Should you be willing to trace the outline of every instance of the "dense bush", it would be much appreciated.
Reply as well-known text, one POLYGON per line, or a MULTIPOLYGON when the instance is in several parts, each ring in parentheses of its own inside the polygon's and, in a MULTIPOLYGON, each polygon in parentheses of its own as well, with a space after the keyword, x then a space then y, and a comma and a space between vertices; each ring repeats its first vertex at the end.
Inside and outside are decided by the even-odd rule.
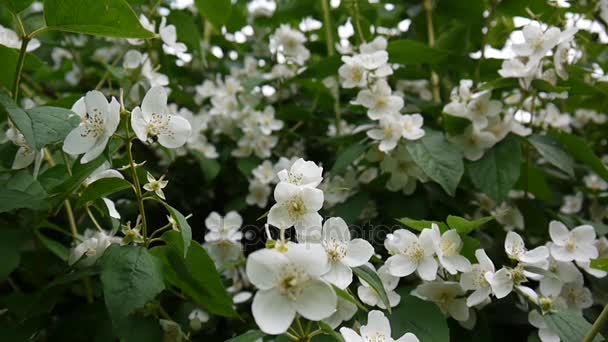
POLYGON ((407 0, 403 1, 331 0, 0 0, 0 115, 7 135, 0 147, 0 341, 400 341, 600 341, 608 315, 608 239, 608 170, 607 131, 608 0, 407 0))

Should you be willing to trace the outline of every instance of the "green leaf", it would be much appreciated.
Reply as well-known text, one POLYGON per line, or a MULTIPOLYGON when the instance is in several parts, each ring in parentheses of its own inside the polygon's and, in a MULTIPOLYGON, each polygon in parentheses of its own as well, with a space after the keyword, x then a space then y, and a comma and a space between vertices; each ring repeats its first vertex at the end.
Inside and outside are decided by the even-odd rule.
POLYGON ((563 132, 552 132, 551 135, 561 143, 564 148, 572 157, 588 166, 597 174, 605 180, 608 181, 608 169, 596 155, 583 138, 563 132))
POLYGON ((177 210, 169 205, 162 202, 170 214, 177 224, 178 230, 179 228, 180 239, 175 241, 173 245, 183 256, 185 258, 187 255, 190 245, 192 241, 192 232, 191 228, 183 214, 182 214, 177 210))
POLYGON ((20 171, 13 175, 0 189, 0 213, 16 209, 26 208, 36 210, 43 210, 48 208, 48 194, 39 182, 27 171, 20 171))
POLYGON ((4 5, 5 6, 11 11, 16 14, 22 11, 31 5, 31 3, 35 0, 0 0, 0 4, 4 5))
POLYGON ((401 287, 397 291, 401 296, 401 301, 399 305, 394 308, 393 312, 389 317, 393 336, 401 336, 406 333, 410 332, 416 335, 420 341, 431 342, 442 342, 450 340, 450 336, 446 318, 437 306, 431 302, 425 301, 409 294, 409 288, 401 287))
POLYGON ((113 322, 121 322, 137 309, 139 309, 152 300, 165 288, 161 266, 158 260, 144 247, 131 245, 123 246, 112 244, 105 252, 100 261, 101 267, 101 280, 106 306, 113 322))
POLYGON ((228 294, 223 285, 214 263, 205 250, 198 242, 194 241, 190 244, 186 258, 184 259, 180 251, 174 247, 180 238, 177 232, 169 231, 162 236, 169 245, 154 248, 150 251, 161 260, 163 265, 165 279, 170 284, 179 288, 198 305, 199 305, 209 312, 226 317, 236 317, 237 313, 234 310, 231 297, 228 294))
POLYGON ((438 225, 441 232, 448 230, 448 226, 445 223, 437 221, 421 220, 416 220, 405 217, 396 220, 402 224, 418 231, 422 231, 424 229, 430 229, 433 223, 438 225))
POLYGON ((45 236, 41 233, 40 229, 35 229, 34 232, 37 239, 52 253, 62 260, 67 262, 69 257, 69 250, 65 246, 58 242, 45 236))
POLYGON ((476 92, 479 92, 487 90, 501 89, 508 88, 510 89, 519 87, 518 81, 516 79, 512 78, 500 78, 481 84, 476 90, 476 92))
POLYGON ((344 339, 341 334, 337 332, 329 326, 326 322, 320 321, 319 320, 318 325, 321 331, 323 331, 324 335, 325 335, 329 336, 332 340, 340 342, 344 342, 344 339))
POLYGON ((333 176, 342 172, 366 151, 367 147, 364 143, 355 143, 354 144, 341 151, 337 157, 335 162, 330 172, 331 176, 333 176))
POLYGON ((256 168, 260 163, 260 160, 256 158, 250 157, 249 158, 245 158, 237 160, 237 166, 239 170, 245 177, 249 178, 251 175, 252 170, 256 168))
POLYGON ((447 52, 429 47, 427 43, 406 39, 401 40, 393 40, 389 42, 387 50, 389 54, 391 62, 398 63, 406 65, 411 64, 438 64, 444 62, 450 54, 447 52))
POLYGON ((131 183, 125 180, 120 178, 113 177, 111 178, 103 178, 98 180, 87 186, 85 190, 77 202, 77 206, 82 206, 87 204, 87 203, 103 197, 106 197, 116 192, 126 189, 131 188, 131 183))
POLYGON ((591 260, 591 267, 597 269, 608 272, 608 258, 600 258, 602 259, 597 259, 591 260))
POLYGON ((133 10, 125 0, 44 0, 44 14, 47 26, 51 29, 69 32, 120 38, 137 38, 146 39, 155 37, 153 33, 143 28, 140 23, 137 16, 133 10))
POLYGON ((64 140, 68 133, 79 124, 80 120, 72 111, 63 108, 53 107, 38 107, 24 111, 17 106, 6 94, 0 92, 0 106, 8 115, 16 126, 21 132, 30 146, 38 150, 47 145, 56 143, 64 140))
POLYGON ((377 273, 369 267, 364 265, 352 269, 355 275, 357 275, 360 279, 364 281, 376 292, 387 309, 390 314, 391 308, 390 303, 383 284, 377 273))
POLYGON ((571 177, 574 177, 574 161, 563 149, 559 142, 547 135, 535 134, 527 138, 528 140, 540 154, 540 155, 550 163, 563 171, 571 177))
POLYGON ((443 113, 443 125, 445 130, 448 135, 452 136, 461 135, 472 122, 468 119, 451 115, 447 113, 443 113))
POLYGON ((0 281, 5 281, 9 274, 18 267, 21 258, 20 256, 22 248, 28 237, 28 232, 24 230, 18 229, 4 228, 0 230, 0 260, 3 260, 0 264, 0 281))
POLYGON ((210 22, 219 30, 226 21, 230 15, 232 5, 230 0, 195 0, 195 3, 202 17, 210 22))
POLYGON ((435 131, 427 130, 425 136, 414 142, 409 142, 406 146, 412 158, 415 162, 431 179, 440 184, 447 193, 453 196, 464 172, 464 167, 461 153, 455 145, 449 143, 441 133, 435 131))
POLYGON ((250 330, 240 335, 227 340, 224 342, 254 342, 258 340, 263 338, 265 335, 259 330, 250 330))
POLYGON ((451 229, 456 229, 458 233, 467 235, 484 224, 494 219, 490 216, 481 218, 473 221, 470 221, 464 218, 457 216, 449 215, 447 218, 447 223, 451 229))
POLYGON ((341 289, 334 285, 332 285, 333 288, 337 295, 338 296, 354 304, 360 309, 366 312, 369 310, 356 298, 352 295, 346 290, 341 289))
MULTIPOLYGON (((553 313, 544 316, 545 321, 550 329, 559 336, 562 342, 578 342, 583 341, 585 336, 592 326, 580 313, 568 311, 553 313)), ((603 341, 603 337, 599 335, 592 341, 603 341)))
POLYGON ((500 203, 506 198, 509 191, 512 190, 520 175, 522 159, 521 147, 519 141, 511 135, 488 151, 487 151, 483 158, 477 161, 470 163, 468 169, 471 180, 477 187, 480 190, 488 195, 498 203, 500 203))
POLYGON ((57 200, 62 201, 71 194, 81 185, 84 180, 88 177, 99 167, 106 161, 104 157, 100 157, 92 161, 83 165, 77 161, 72 169, 72 176, 60 184, 52 188, 49 192, 52 195, 57 195, 57 200))
POLYGON ((561 93, 569 90, 569 88, 567 87, 561 87, 555 86, 551 84, 545 80, 539 79, 534 79, 531 84, 533 88, 537 89, 537 90, 549 93, 561 93))

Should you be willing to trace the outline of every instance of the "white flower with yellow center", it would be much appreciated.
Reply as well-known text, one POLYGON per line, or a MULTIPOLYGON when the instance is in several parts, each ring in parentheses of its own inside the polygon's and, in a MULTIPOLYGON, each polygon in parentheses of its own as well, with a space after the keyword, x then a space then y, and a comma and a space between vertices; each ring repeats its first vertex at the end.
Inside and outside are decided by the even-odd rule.
POLYGON ((381 151, 387 153, 395 149, 404 132, 404 127, 403 116, 399 114, 388 114, 380 118, 378 128, 370 129, 367 133, 368 137, 381 141, 377 148, 381 151))
POLYGON ((582 225, 575 228, 571 231, 562 223, 558 221, 551 221, 549 228, 549 232, 553 243, 550 247, 552 257, 556 260, 566 262, 570 261, 587 262, 598 257, 598 251, 595 245, 596 234, 594 228, 589 225, 582 225))
POLYGON ((368 72, 362 64, 358 60, 347 56, 342 57, 342 59, 345 63, 337 70, 341 78, 341 83, 342 87, 347 89, 354 88, 364 88, 367 86, 368 78, 368 72))
POLYGON ((467 298, 466 303, 468 307, 472 307, 488 301, 489 297, 492 292, 491 286, 485 276, 488 272, 492 274, 496 271, 493 263, 482 248, 475 251, 475 255, 478 263, 471 266, 471 271, 462 274, 460 278, 460 285, 465 290, 475 290, 467 298))
POLYGON ((299 157, 289 168, 289 170, 285 169, 278 172, 279 181, 302 187, 306 187, 315 188, 322 182, 323 178, 322 176, 323 168, 318 166, 312 161, 307 161, 299 157))
POLYGON ((469 318, 469 309, 466 304, 464 297, 465 292, 459 284, 455 282, 434 281, 432 282, 424 283, 420 285, 414 290, 412 294, 422 299, 434 302, 444 314, 447 314, 456 320, 461 321, 467 321, 469 318))
POLYGON ((336 217, 327 219, 323 226, 321 243, 324 248, 329 260, 330 269, 322 278, 342 289, 346 288, 352 281, 352 267, 357 267, 363 265, 370 259, 374 252, 374 250, 370 243, 363 239, 358 238, 351 240, 350 232, 346 223, 342 218, 336 217))
POLYGON ((415 270, 423 280, 435 280, 438 268, 438 264, 434 257, 435 253, 435 243, 433 240, 434 236, 431 229, 425 229, 421 232, 419 237, 407 230, 403 229, 399 229, 388 235, 384 243, 385 247, 391 255, 387 260, 386 264, 391 275, 398 277, 403 277, 412 274, 415 270))
POLYGON ((361 105, 368 109, 368 117, 373 120, 380 120, 384 115, 398 113, 403 108, 404 104, 403 98, 392 94, 392 90, 388 84, 384 79, 380 79, 368 89, 361 90, 358 94, 356 100, 352 103, 361 105))
POLYGON ((242 238, 242 232, 239 231, 243 222, 242 217, 235 211, 228 212, 224 218, 215 211, 209 214, 205 220, 205 225, 208 230, 204 237, 206 242, 227 241, 234 243, 239 243, 242 238))
POLYGON ((74 155, 84 154, 81 159, 81 163, 87 163, 97 158, 104 150, 110 138, 115 132, 118 126, 120 118, 120 105, 114 97, 109 104, 107 100, 101 92, 95 90, 89 92, 72 106, 71 110, 81 117, 81 123, 68 134, 64 140, 63 151, 69 154, 74 155))
POLYGON ((322 218, 318 212, 323 206, 324 196, 322 191, 315 188, 298 186, 291 183, 284 182, 280 182, 275 189, 274 196, 277 203, 270 209, 268 216, 268 224, 281 229, 286 229, 290 227, 295 226, 298 235, 298 239, 303 240, 314 236, 318 239, 321 230, 322 218))
POLYGON ((391 336, 391 327, 389 321, 380 310, 371 310, 368 315, 367 325, 361 326, 359 334, 350 328, 343 327, 339 330, 345 342, 417 342, 420 340, 412 333, 406 333, 395 341, 391 336))
POLYGON ((155 86, 150 89, 146 94, 142 102, 142 106, 134 108, 131 114, 131 124, 133 129, 139 140, 145 143, 149 143, 157 139, 160 144, 167 148, 177 148, 183 146, 189 138, 191 133, 191 127, 189 122, 182 116, 170 114, 167 104, 167 94, 163 87, 155 86))
POLYGON ((326 254, 322 246, 318 244, 302 244, 288 243, 286 252, 282 253, 274 249, 264 249, 256 251, 250 254, 247 260, 246 272, 249 281, 259 289, 253 300, 252 307, 252 313, 255 321, 262 331, 268 334, 282 334, 288 329, 297 313, 308 320, 317 321, 327 318, 335 312, 337 304, 337 297, 331 286, 319 278, 327 271, 329 266, 326 254))
POLYGON ((520 235, 512 231, 509 231, 505 239, 504 248, 509 258, 530 265, 546 265, 548 261, 547 260, 549 256, 549 250, 544 245, 528 251, 520 235))
POLYGON ((435 251, 441 266, 451 274, 455 275, 459 272, 469 272, 471 269, 471 265, 468 259, 460 254, 463 244, 461 239, 457 231, 453 229, 446 231, 442 235, 437 224, 433 223, 431 228, 432 232, 432 240, 435 246, 435 251))
POLYGON ((163 190, 167 185, 168 181, 164 180, 164 175, 162 176, 157 180, 153 175, 148 172, 147 177, 148 183, 147 183, 142 187, 147 191, 154 192, 158 197, 164 200, 165 196, 163 190))

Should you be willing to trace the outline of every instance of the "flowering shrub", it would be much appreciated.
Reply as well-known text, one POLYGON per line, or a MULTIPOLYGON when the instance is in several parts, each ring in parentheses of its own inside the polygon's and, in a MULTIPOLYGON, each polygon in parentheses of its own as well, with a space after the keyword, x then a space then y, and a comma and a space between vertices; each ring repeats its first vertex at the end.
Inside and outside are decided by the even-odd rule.
POLYGON ((398 2, 355 0, 43 0, 0 0, 0 113, 6 137, 0 145, 0 322, 1 341, 364 341, 602 341, 607 329, 608 220, 607 82, 608 1, 523 0, 409 0, 398 2))

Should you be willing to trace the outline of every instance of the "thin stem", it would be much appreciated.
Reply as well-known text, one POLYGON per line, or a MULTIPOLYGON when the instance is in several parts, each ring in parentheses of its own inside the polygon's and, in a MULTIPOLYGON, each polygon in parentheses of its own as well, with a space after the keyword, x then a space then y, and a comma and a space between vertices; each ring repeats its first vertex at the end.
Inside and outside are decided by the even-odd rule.
POLYGON ((301 321, 299 317, 296 317, 296 325, 298 332, 299 330, 300 336, 305 336, 306 334, 302 325, 301 321))
MULTIPOLYGON (((323 12, 323 25, 325 28, 327 53, 329 57, 335 56, 335 50, 332 29, 332 24, 331 19, 330 12, 327 0, 320 0, 322 6, 323 12)), ((336 87, 336 92, 335 96, 333 110, 334 108, 335 117, 336 135, 339 136, 341 135, 340 125, 341 121, 341 115, 340 100, 339 89, 340 88, 336 87)))
POLYGON ((22 21, 18 14, 13 13, 15 14, 13 14, 15 21, 16 21, 19 33, 19 36, 22 37, 26 36, 26 34, 24 26, 22 21))
MULTIPOLYGON (((427 30, 429 45, 429 47, 434 48, 435 46, 435 35, 433 23, 433 9, 432 0, 424 0, 424 6, 426 14, 427 30)), ((441 102, 439 84, 439 78, 436 72, 431 70, 431 81, 433 98, 434 102, 439 103, 441 102)))
POLYGON ((593 341, 595 337, 596 337, 603 326, 607 323, 608 319, 608 304, 606 305, 605 305, 602 311, 598 317, 593 324, 590 330, 587 334, 583 340, 583 342, 589 342, 593 341))
POLYGON ((357 32, 360 43, 366 43, 366 40, 361 27, 359 10, 358 1, 360 0, 353 0, 352 10, 353 14, 353 18, 355 22, 355 28, 357 32))
POLYGON ((46 27, 42 27, 35 30, 28 35, 31 38, 35 37, 35 36, 44 32, 52 30, 53 29, 48 27, 44 26, 46 27))
MULTIPOLYGON (((147 222, 143 197, 141 190, 141 186, 139 180, 136 169, 136 166, 133 158, 132 149, 132 141, 130 138, 128 141, 128 145, 127 149, 128 153, 129 165, 135 188, 135 191, 139 207, 140 214, 142 218, 142 234, 145 240, 147 236, 147 222)), ((125 119, 125 124, 127 121, 125 119)))
POLYGON ((89 217, 97 229, 101 232, 103 231, 103 229, 96 219, 91 211, 89 206, 86 206, 86 209, 85 209, 89 217))
POLYGON ((21 46, 18 58, 17 66, 16 68, 13 86, 13 100, 18 103, 19 88, 21 79, 21 75, 23 68, 25 60, 27 46, 31 37, 25 36, 22 39, 21 46))
MULTIPOLYGON (((111 74, 110 69, 108 69, 97 84, 95 88, 95 90, 100 90, 103 85, 110 75, 111 74)), ((120 55, 116 57, 116 59, 112 62, 111 67, 115 67, 118 63, 126 54, 128 50, 129 49, 124 49, 120 55)))

